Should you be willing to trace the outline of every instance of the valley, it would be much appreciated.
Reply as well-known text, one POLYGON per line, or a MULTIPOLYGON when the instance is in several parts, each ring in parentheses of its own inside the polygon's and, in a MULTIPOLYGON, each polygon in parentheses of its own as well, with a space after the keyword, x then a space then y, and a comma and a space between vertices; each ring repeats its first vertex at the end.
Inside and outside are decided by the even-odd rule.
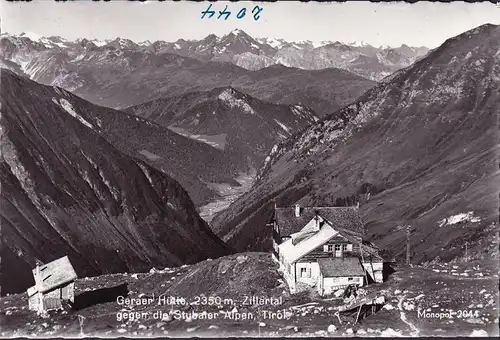
POLYGON ((242 195, 250 190, 254 182, 256 175, 256 170, 254 169, 247 174, 242 174, 234 179, 239 183, 239 186, 233 186, 226 184, 212 184, 212 188, 218 193, 221 198, 215 201, 209 203, 199 208, 199 213, 202 218, 209 223, 217 213, 218 213, 229 207, 231 203, 232 203, 242 195))

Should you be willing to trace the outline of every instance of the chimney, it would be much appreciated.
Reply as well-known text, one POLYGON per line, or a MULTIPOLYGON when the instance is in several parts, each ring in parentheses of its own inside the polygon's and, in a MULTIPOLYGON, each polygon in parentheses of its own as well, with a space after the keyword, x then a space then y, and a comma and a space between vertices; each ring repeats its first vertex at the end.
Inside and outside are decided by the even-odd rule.
POLYGON ((295 217, 300 217, 300 206, 299 204, 295 204, 295 217))
POLYGON ((315 220, 315 230, 319 231, 320 229, 320 220, 318 215, 316 213, 315 220))
POLYGON ((40 270, 40 265, 37 260, 35 272, 35 278, 34 276, 35 281, 35 285, 37 289, 37 291, 39 291, 41 290, 40 283, 41 285, 40 270))

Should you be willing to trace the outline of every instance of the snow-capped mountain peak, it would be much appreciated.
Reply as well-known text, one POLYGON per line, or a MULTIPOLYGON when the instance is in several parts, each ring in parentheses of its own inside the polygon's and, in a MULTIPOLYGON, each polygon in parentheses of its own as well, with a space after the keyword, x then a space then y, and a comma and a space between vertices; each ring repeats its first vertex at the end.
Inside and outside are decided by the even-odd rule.
POLYGON ((232 34, 237 36, 240 35, 246 35, 246 34, 243 30, 239 29, 236 29, 232 31, 228 34, 232 34))
POLYGON ((283 47, 283 46, 286 42, 285 40, 277 38, 255 38, 255 40, 262 44, 266 44, 270 46, 275 49, 279 49, 283 47))
POLYGON ((202 39, 196 40, 179 39, 174 42, 157 41, 153 42, 147 41, 139 42, 124 38, 104 40, 93 37, 72 41, 59 37, 43 37, 30 31, 17 36, 2 35, 2 39, 8 51, 7 59, 23 67, 32 59, 37 61, 36 53, 46 54, 47 59, 57 53, 59 60, 65 60, 59 53, 61 49, 70 53, 72 58, 66 61, 72 63, 85 59, 84 55, 88 53, 103 54, 104 59, 111 49, 118 55, 124 51, 146 51, 156 53, 171 53, 204 61, 216 61, 229 62, 252 71, 278 64, 303 69, 313 69, 340 68, 372 80, 380 80, 396 70, 409 65, 417 59, 427 53, 427 48, 403 46, 396 48, 383 50, 372 46, 363 41, 348 44, 337 41, 285 40, 281 38, 254 38, 240 29, 235 29, 220 37, 212 33, 202 39))
POLYGON ((349 45, 353 47, 370 47, 373 46, 369 44, 364 41, 359 41, 361 42, 355 41, 348 44, 349 45))
MULTIPOLYGON (((99 47, 107 45, 107 44, 112 41, 108 39, 109 40, 91 39, 93 40, 89 40, 97 46, 99 47)), ((80 38, 79 40, 81 40, 80 38)))
POLYGON ((21 32, 23 33, 19 34, 19 37, 28 38, 33 41, 38 42, 42 37, 39 35, 35 33, 31 32, 21 32))

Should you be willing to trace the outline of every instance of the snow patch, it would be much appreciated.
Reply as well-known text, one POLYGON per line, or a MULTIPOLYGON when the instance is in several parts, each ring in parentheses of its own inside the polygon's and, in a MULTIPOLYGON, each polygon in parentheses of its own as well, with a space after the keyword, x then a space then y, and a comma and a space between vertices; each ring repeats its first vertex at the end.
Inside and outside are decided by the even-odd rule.
POLYGON ((20 157, 14 145, 7 141, 4 146, 3 144, 2 151, 3 157, 5 161, 9 166, 13 175, 17 178, 21 186, 26 193, 34 202, 39 202, 35 193, 35 184, 32 180, 29 173, 23 165, 20 157))
POLYGON ((267 167, 265 166, 270 162, 271 158, 270 156, 267 156, 265 159, 263 166, 263 167, 267 167))
POLYGON ((481 221, 480 217, 476 216, 474 216, 474 212, 472 211, 468 211, 470 212, 457 214, 443 219, 439 222, 439 227, 442 227, 450 225, 454 225, 462 222, 466 222, 477 223, 481 221))
POLYGON ((111 41, 107 40, 104 40, 94 39, 90 41, 92 42, 92 43, 99 47, 101 47, 106 45, 111 41))
POLYGON ((51 47, 57 46, 63 48, 67 48, 67 46, 65 44, 53 41, 47 38, 43 37, 39 39, 39 42, 43 44, 44 45, 48 48, 53 48, 51 47))
POLYGON ((141 169, 151 185, 153 184, 152 178, 151 177, 146 167, 143 165, 139 163, 140 164, 138 164, 141 169))
POLYGON ((74 62, 80 61, 84 59, 85 55, 83 54, 81 54, 79 55, 70 61, 71 63, 74 62))
POLYGON ((24 32, 20 34, 19 37, 24 37, 28 38, 33 41, 38 42, 42 37, 39 35, 35 33, 31 32, 24 32))
POLYGON ((225 102, 232 108, 237 107, 250 114, 255 114, 255 112, 251 106, 245 101, 241 99, 235 97, 235 91, 231 89, 227 89, 221 93, 218 97, 221 100, 225 102))
POLYGON ((284 130, 288 133, 290 133, 290 128, 287 127, 287 126, 280 122, 276 119, 273 120, 284 130))
POLYGON ((281 140, 282 140, 289 138, 285 135, 279 132, 278 131, 278 136, 280 139, 281 140))
POLYGON ((58 104, 57 99, 53 98, 52 99, 53 102, 59 105, 67 112, 72 116, 88 127, 93 129, 94 127, 86 120, 77 113, 70 102, 63 98, 60 99, 58 104))
POLYGON ((99 174, 103 182, 108 188, 114 199, 117 201, 119 200, 119 192, 111 185, 110 181, 105 178, 102 169, 99 169, 99 174))
POLYGON ((353 47, 368 47, 372 45, 365 43, 367 42, 362 41, 358 42, 359 41, 355 41, 348 44, 349 45, 353 47))

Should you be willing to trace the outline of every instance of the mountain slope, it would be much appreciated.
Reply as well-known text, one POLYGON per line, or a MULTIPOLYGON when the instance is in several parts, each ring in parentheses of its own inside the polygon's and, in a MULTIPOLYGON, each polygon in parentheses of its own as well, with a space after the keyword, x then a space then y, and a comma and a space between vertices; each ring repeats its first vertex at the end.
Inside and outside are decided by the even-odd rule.
POLYGON ((48 87, 45 95, 57 98, 60 91, 64 95, 66 102, 83 115, 87 115, 99 122, 99 128, 97 132, 107 141, 123 153, 138 159, 167 174, 176 180, 187 190, 196 206, 204 205, 220 195, 210 187, 210 183, 225 183, 238 185, 234 179, 239 173, 237 166, 230 161, 222 151, 207 144, 180 135, 160 125, 134 115, 104 107, 97 106, 82 99, 64 90, 48 87), (212 165, 207 167, 207 163, 212 165))
POLYGON ((2 255, 7 255, 2 262, 2 292, 21 291, 32 283, 19 278, 28 278, 26 270, 34 266, 36 259, 46 262, 65 255, 69 256, 79 275, 95 275, 104 273, 148 270, 153 266, 178 265, 197 262, 208 257, 216 257, 228 253, 227 247, 210 230, 197 213, 188 195, 176 181, 139 160, 125 155, 110 145, 99 134, 102 124, 97 116, 75 109, 67 92, 43 86, 17 76, 2 68, 1 77, 1 103, 2 107, 1 128, 1 195, 2 255))
POLYGON ((156 122, 177 132, 208 143, 222 150, 227 159, 241 171, 245 172, 252 168, 259 168, 267 154, 274 145, 287 138, 293 133, 313 123, 318 120, 314 113, 306 107, 298 105, 293 106, 272 104, 258 100, 231 87, 226 87, 203 92, 195 92, 179 96, 164 98, 128 108, 127 111, 156 122))
POLYGON ((404 252, 405 226, 411 224, 412 261, 449 260, 462 255, 464 243, 469 242, 469 254, 479 258, 496 246, 497 194, 491 184, 498 176, 497 116, 500 99, 500 30, 498 26, 484 25, 449 40, 412 66, 398 72, 360 97, 356 102, 334 113, 320 123, 306 129, 278 147, 251 190, 213 220, 213 226, 228 243, 240 249, 262 249, 268 246, 268 232, 264 228, 273 211, 273 204, 288 205, 298 201, 304 204, 320 206, 349 203, 362 199, 361 210, 371 240, 393 256, 401 257, 404 252))

